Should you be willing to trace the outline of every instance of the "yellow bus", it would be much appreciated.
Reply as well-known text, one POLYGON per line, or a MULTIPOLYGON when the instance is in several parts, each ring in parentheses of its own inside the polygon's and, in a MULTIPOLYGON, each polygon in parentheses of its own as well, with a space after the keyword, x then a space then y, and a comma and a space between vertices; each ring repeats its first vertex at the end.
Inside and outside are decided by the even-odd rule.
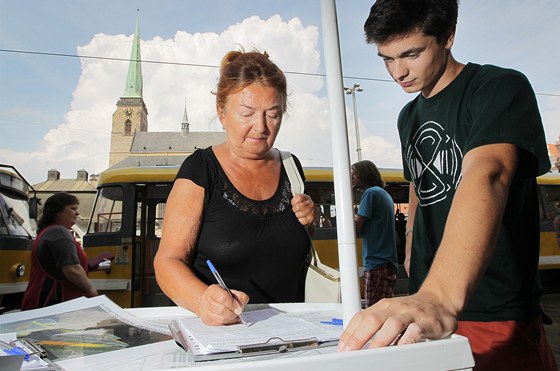
MULTIPOLYGON (((111 270, 107 272, 91 272, 90 277, 99 291, 105 294, 122 307, 164 306, 173 304, 162 292, 156 282, 153 267, 153 259, 159 245, 166 201, 179 166, 159 166, 112 169, 99 174, 98 193, 87 232, 82 239, 88 256, 95 256, 107 250, 115 256, 111 270)), ((338 254, 336 232, 336 215, 332 168, 305 168, 306 183, 305 188, 316 204, 315 232, 313 236, 314 244, 323 263, 338 269, 338 254)), ((553 216, 548 213, 551 203, 560 202, 560 176, 546 176, 539 179, 544 184, 540 187, 542 216, 547 221, 542 223, 541 269, 557 275, 560 270, 560 253, 553 229, 553 216)), ((395 203, 395 213, 399 264, 404 261, 404 236, 408 203, 408 183, 399 169, 380 169, 388 190, 395 203)), ((407 287, 406 276, 401 267, 396 289, 396 294, 406 294, 407 287)), ((358 266, 361 266, 361 240, 358 235, 356 247, 358 266)), ((360 194, 355 194, 354 199, 359 200, 360 194)))
POLYGON ((538 178, 539 192, 540 236, 540 244, 539 271, 542 283, 546 292, 560 292, 560 173, 548 173, 538 178))
POLYGON ((0 164, 0 313, 12 309, 18 308, 28 283, 31 258, 31 249, 33 240, 35 236, 37 205, 37 197, 28 197, 34 189, 14 167, 10 165, 0 164))

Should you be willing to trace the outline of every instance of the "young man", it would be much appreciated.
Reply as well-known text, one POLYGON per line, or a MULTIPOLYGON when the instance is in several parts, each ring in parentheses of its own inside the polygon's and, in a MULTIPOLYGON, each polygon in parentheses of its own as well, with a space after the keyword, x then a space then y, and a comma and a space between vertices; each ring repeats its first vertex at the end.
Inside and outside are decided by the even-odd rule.
POLYGON ((352 189, 361 189, 363 192, 355 218, 356 229, 362 233, 362 256, 364 271, 363 279, 365 291, 365 307, 369 307, 383 298, 393 297, 398 268, 395 221, 395 209, 393 200, 389 194, 384 188, 385 184, 377 167, 372 161, 365 160, 352 164, 352 189))
POLYGON ((539 300, 541 291, 537 275, 539 247, 539 224, 536 177, 550 170, 542 124, 533 91, 525 76, 514 70, 456 62, 451 52, 454 40, 458 9, 457 0, 378 0, 373 6, 364 27, 367 42, 375 45, 393 79, 407 92, 420 94, 402 109, 398 119, 405 176, 411 183, 407 244, 410 261, 410 296, 383 300, 356 315, 343 333, 339 346, 340 351, 359 349, 371 339, 370 347, 412 343, 424 338, 439 339, 456 332, 468 337, 476 361, 476 370, 505 369, 556 370, 556 365, 542 326, 539 300))

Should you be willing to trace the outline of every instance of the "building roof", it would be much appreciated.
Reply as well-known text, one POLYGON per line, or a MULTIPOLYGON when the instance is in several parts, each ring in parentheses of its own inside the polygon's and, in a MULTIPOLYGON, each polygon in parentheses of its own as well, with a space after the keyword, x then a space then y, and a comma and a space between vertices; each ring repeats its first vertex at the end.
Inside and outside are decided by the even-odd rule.
POLYGON ((193 152, 179 155, 149 155, 145 156, 139 155, 131 155, 126 158, 115 164, 107 170, 111 170, 125 168, 135 168, 157 166, 174 166, 181 165, 185 158, 189 156, 193 152))
POLYGON ((58 180, 49 180, 35 184, 33 187, 37 192, 67 192, 71 193, 86 192, 96 192, 96 187, 87 181, 72 179, 60 179, 58 180))
POLYGON ((180 132, 146 132, 136 131, 134 137, 130 153, 134 155, 145 154, 168 154, 172 156, 179 153, 184 154, 189 154, 200 148, 206 148, 212 145, 226 141, 226 132, 188 132, 185 136, 180 132))

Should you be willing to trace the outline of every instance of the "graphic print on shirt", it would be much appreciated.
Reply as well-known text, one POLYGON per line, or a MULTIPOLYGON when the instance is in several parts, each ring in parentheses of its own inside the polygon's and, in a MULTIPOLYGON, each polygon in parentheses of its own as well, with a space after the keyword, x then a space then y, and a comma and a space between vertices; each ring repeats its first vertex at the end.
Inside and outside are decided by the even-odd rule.
POLYGON ((421 206, 433 205, 445 199, 450 191, 457 187, 461 178, 461 167, 463 155, 456 141, 449 136, 441 125, 433 121, 429 121, 420 126, 408 144, 406 159, 414 183, 417 191, 417 197, 421 206))

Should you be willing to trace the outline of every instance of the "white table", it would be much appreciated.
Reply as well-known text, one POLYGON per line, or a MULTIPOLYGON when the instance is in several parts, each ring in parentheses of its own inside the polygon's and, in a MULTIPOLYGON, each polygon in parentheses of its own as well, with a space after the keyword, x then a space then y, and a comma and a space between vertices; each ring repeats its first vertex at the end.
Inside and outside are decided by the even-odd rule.
MULTIPOLYGON (((475 366, 468 340, 463 336, 453 335, 450 339, 422 342, 414 344, 378 349, 369 349, 345 353, 336 353, 336 347, 287 353, 276 355, 259 356, 240 359, 195 363, 188 360, 187 353, 178 347, 174 341, 168 341, 58 362, 66 370, 169 370, 185 370, 195 367, 200 370, 241 370, 245 371, 256 370, 276 371, 295 370, 307 371, 356 370, 412 370, 424 371, 443 370, 467 370, 475 366)), ((155 308, 144 308, 126 309, 132 314, 143 319, 165 321, 179 317, 192 316, 190 312, 178 307, 159 307, 155 308)), ((293 304, 271 304, 270 306, 286 312, 327 311, 342 311, 339 304, 295 303, 293 304)))

